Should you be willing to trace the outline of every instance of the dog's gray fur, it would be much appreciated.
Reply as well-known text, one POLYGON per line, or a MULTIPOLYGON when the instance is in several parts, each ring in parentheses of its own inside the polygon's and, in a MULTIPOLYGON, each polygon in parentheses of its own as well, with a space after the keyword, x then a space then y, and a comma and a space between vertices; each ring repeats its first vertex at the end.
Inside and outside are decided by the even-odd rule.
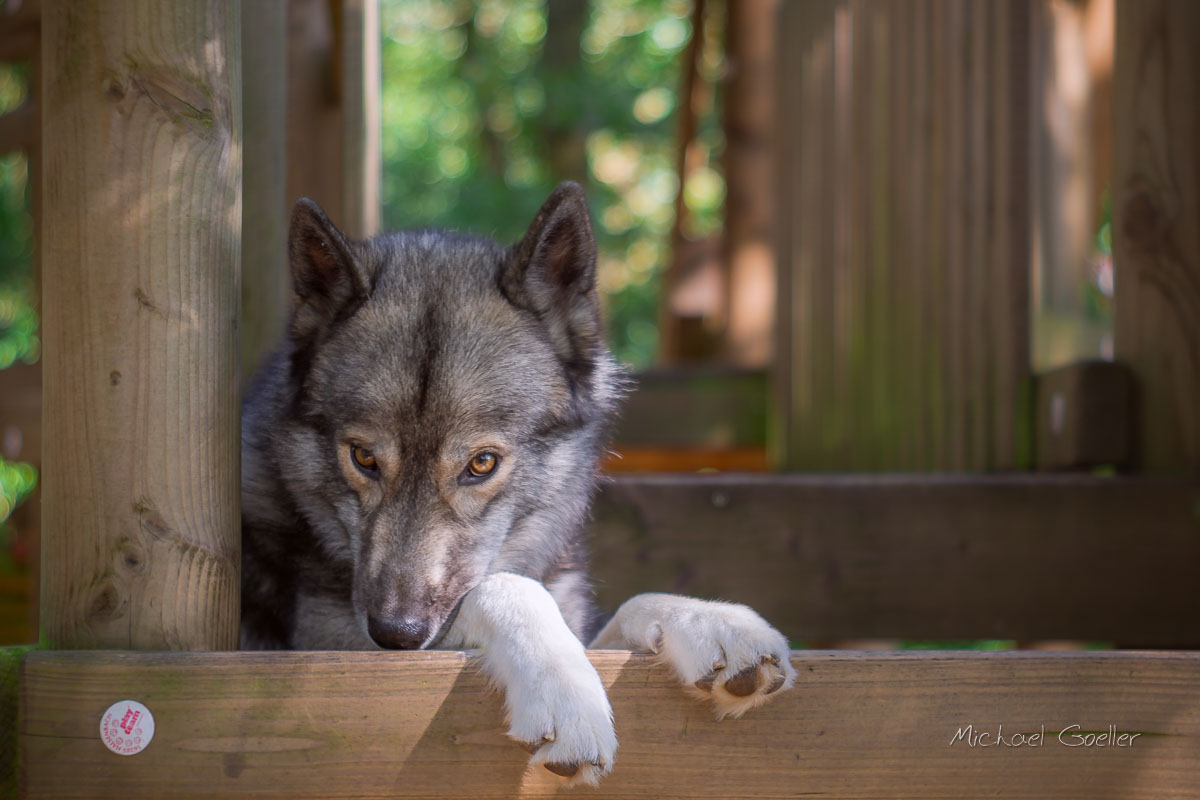
POLYGON ((587 642, 599 621, 590 601, 581 531, 609 424, 621 392, 622 375, 603 343, 595 287, 595 245, 581 188, 565 183, 549 198, 522 243, 508 249, 484 239, 431 230, 384 235, 366 242, 347 241, 312 201, 300 200, 292 217, 289 249, 296 295, 288 340, 267 362, 246 396, 243 419, 243 647, 373 647, 368 621, 407 620, 426 633, 419 645, 433 643, 464 593, 488 573, 507 570, 539 580, 552 592, 573 632, 587 642), (446 481, 447 463, 461 471, 477 448, 506 442, 498 472, 510 468, 501 491, 477 507, 447 502, 447 493, 476 491, 446 481), (366 436, 363 444, 390 462, 380 481, 354 486, 345 477, 351 439, 366 436))

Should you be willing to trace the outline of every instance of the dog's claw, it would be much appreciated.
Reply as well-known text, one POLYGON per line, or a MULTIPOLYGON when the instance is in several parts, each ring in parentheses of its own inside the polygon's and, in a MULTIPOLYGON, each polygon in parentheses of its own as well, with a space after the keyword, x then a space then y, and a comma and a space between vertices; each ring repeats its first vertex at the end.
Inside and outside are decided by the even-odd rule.
POLYGON ((781 673, 778 673, 775 677, 770 685, 764 692, 765 695, 769 695, 774 693, 782 687, 786 681, 786 677, 781 673))

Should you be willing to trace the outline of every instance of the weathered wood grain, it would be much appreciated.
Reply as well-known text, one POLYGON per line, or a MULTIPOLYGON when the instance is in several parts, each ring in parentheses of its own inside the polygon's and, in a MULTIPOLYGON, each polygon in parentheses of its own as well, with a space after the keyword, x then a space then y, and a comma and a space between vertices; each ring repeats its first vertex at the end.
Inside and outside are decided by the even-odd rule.
POLYGON ((873 476, 734 475, 622 476, 605 487, 596 503, 592 531, 593 573, 601 605, 611 611, 633 593, 655 590, 748 602, 793 640, 939 638, 1081 639, 1135 646, 1200 647, 1200 595, 1194 588, 1200 569, 1200 484, 1194 480, 1107 479, 1062 475, 975 477, 897 475, 873 476))
POLYGON ((236 382, 241 195, 240 17, 235 3, 195 0, 162 4, 86 1, 45 3, 43 11, 44 171, 43 283, 44 403, 42 630, 44 641, 57 647, 178 648, 215 649, 236 647, 238 621, 239 496, 238 397, 236 382))
POLYGON ((1200 139, 1200 18, 1200 4, 1186 0, 1121 0, 1117 3, 1115 82, 1116 122, 1113 233, 1115 284, 1115 354, 1134 369, 1140 388, 1140 465, 1145 471, 1197 473, 1200 468, 1200 157, 1195 143, 1200 139))
MULTIPOLYGON (((927 797, 1106 798, 1200 796, 1200 653, 903 653, 795 652, 798 687, 740 720, 714 721, 707 708, 684 696, 665 669, 619 650, 590 654, 609 690, 621 744, 614 771, 599 789, 568 794, 610 798, 829 796, 841 798, 927 797), (967 726, 992 734, 1045 733, 1040 747, 970 746, 954 736, 967 726), (1124 746, 1067 747, 1055 734, 1107 730, 1139 735, 1124 746)), ((164 653, 29 653, 22 666, 20 743, 25 797, 46 797, 534 797, 560 794, 561 781, 540 768, 527 769, 525 752, 502 736, 501 703, 461 653, 164 653), (111 754, 98 739, 99 718, 112 701, 137 698, 155 715, 155 739, 142 753, 128 758, 111 754)))

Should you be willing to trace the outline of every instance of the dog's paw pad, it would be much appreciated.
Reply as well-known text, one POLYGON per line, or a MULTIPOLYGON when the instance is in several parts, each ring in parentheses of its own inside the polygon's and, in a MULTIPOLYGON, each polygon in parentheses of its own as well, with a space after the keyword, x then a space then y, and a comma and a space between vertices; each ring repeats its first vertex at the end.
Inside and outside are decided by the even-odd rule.
POLYGON ((738 717, 747 711, 765 702, 775 693, 790 686, 795 677, 795 673, 789 662, 773 654, 759 656, 756 662, 735 670, 732 668, 718 672, 711 681, 706 696, 713 701, 718 718, 729 716, 738 717))
POLYGON ((780 666, 781 662, 777 655, 762 656, 761 663, 749 665, 717 684, 726 668, 718 667, 691 685, 707 695, 712 695, 715 687, 719 685, 724 692, 737 698, 747 698, 759 694, 763 696, 770 695, 780 690, 788 682, 788 677, 780 666))
POLYGON ((574 778, 582 765, 578 763, 565 764, 552 762, 543 763, 544 768, 552 773, 567 778, 574 778))
POLYGON ((790 663, 786 639, 749 608, 739 605, 686 600, 661 622, 665 640, 658 657, 672 667, 691 694, 712 701, 718 717, 740 716, 748 710, 767 701, 776 693, 791 686, 796 674, 790 663))

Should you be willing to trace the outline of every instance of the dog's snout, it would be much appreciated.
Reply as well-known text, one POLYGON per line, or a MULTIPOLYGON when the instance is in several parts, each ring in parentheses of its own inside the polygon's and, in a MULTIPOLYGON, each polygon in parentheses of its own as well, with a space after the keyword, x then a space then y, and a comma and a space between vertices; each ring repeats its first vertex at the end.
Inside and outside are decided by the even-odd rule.
POLYGON ((382 647, 390 649, 419 649, 429 636, 430 626, 427 621, 409 618, 383 620, 371 616, 368 621, 368 628, 369 634, 374 641, 382 647))

